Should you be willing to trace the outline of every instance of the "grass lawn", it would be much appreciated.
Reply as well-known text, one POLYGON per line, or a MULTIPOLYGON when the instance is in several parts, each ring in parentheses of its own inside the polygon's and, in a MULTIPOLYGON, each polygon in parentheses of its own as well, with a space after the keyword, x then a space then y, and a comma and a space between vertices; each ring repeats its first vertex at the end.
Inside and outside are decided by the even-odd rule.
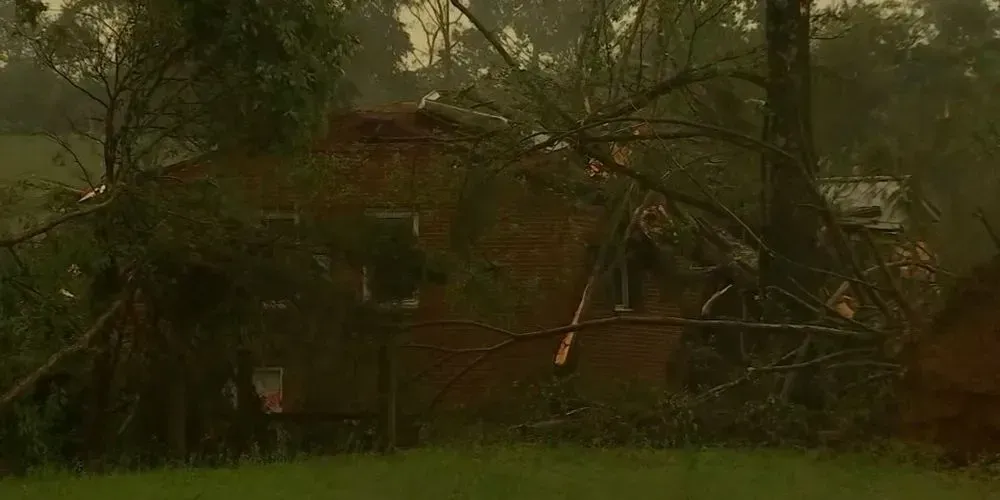
MULTIPOLYGON (((0 182, 7 182, 36 177, 83 186, 83 174, 70 155, 64 152, 63 148, 47 137, 40 135, 0 134, 0 182)), ((71 147, 91 173, 99 172, 101 157, 99 145, 83 138, 73 138, 68 141, 71 147)))
MULTIPOLYGON (((72 156, 54 141, 42 135, 0 134, 0 190, 25 180, 52 181, 82 188, 87 185, 84 175, 72 156)), ((28 190, 16 189, 23 199, 12 201, 6 197, 0 197, 0 233, 19 230, 22 226, 28 226, 50 215, 41 205, 46 184, 40 184, 37 189, 28 190)), ((95 181, 99 179, 101 156, 99 145, 84 138, 69 138, 68 143, 95 181)))
POLYGON ((391 457, 343 457, 277 465, 248 465, 237 469, 197 470, 170 470, 102 477, 80 478, 50 476, 0 481, 0 499, 158 500, 403 499, 407 500, 484 499, 552 500, 557 499, 714 499, 734 500, 749 499, 788 500, 806 499, 895 500, 1000 499, 1000 480, 989 481, 882 463, 870 458, 813 459, 797 453, 720 451, 690 452, 605 451, 528 448, 491 448, 474 451, 418 450, 391 457))

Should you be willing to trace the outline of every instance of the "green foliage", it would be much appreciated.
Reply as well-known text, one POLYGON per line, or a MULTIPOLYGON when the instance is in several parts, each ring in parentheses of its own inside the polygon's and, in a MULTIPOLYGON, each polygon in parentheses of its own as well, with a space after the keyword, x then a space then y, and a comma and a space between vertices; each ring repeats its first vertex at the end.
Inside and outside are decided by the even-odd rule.
MULTIPOLYGON (((523 137, 542 129, 558 129, 684 68, 725 62, 720 68, 762 69, 754 54, 762 32, 746 20, 755 2, 652 2, 635 46, 620 54, 629 37, 632 4, 625 2, 474 2, 471 7, 487 24, 521 41, 506 40, 527 69, 481 71, 497 59, 478 32, 464 29, 455 48, 457 81, 478 82, 484 88, 457 94, 458 103, 490 107, 512 120, 515 129, 469 158, 450 254, 421 250, 406 223, 388 225, 368 217, 319 218, 303 213, 301 224, 287 233, 258 227, 259 207, 235 194, 242 188, 214 178, 174 188, 155 176, 167 149, 301 151, 353 91, 381 101, 412 88, 415 75, 437 85, 442 67, 406 77, 397 64, 409 46, 396 16, 401 3, 389 0, 348 5, 324 0, 266 1, 72 0, 57 18, 42 20, 30 9, 21 11, 38 23, 18 26, 46 70, 21 60, 0 69, 0 89, 36 84, 32 90, 71 86, 88 102, 81 109, 107 117, 102 138, 107 165, 130 171, 112 179, 121 192, 106 212, 0 257, 0 381, 13 381, 77 335, 122 287, 122 273, 143 291, 151 326, 144 344, 130 344, 117 400, 155 387, 153 361, 184 359, 189 367, 218 362, 224 372, 236 348, 288 344, 289 335, 342 340, 344 331, 366 331, 354 284, 334 280, 331 269, 366 269, 373 303, 409 298, 421 283, 446 284, 454 311, 504 324, 516 323, 515 312, 535 295, 534 282, 515 280, 505 268, 474 251, 476 242, 492 227, 500 187, 524 182, 580 203, 611 202, 607 192, 628 182, 618 177, 604 184, 586 176, 586 159, 571 153, 552 168, 510 169, 510 152, 524 149, 523 137), (545 110, 537 104, 534 91, 558 98, 545 110), (265 305, 276 301, 289 307, 277 314, 265 305)), ((865 5, 846 8, 821 28, 839 36, 816 42, 815 84, 818 145, 831 173, 845 173, 855 164, 862 173, 915 173, 947 191, 969 194, 952 204, 952 223, 975 203, 993 201, 991 117, 996 109, 995 88, 1000 69, 991 33, 998 23, 996 13, 977 2, 926 1, 926 17, 865 5)), ((889 393, 830 403, 850 408, 830 417, 756 397, 772 388, 758 380, 737 398, 696 406, 688 395, 622 389, 620 399, 602 400, 563 388, 545 388, 538 399, 564 406, 591 404, 584 418, 540 438, 592 445, 809 444, 836 418, 853 428, 876 429, 885 413, 872 402, 889 393)), ((680 190, 711 193, 749 219, 759 191, 758 152, 709 138, 631 142, 634 169, 680 190)), ((691 85, 664 98, 639 115, 650 118, 683 118, 756 138, 762 115, 756 104, 762 89, 720 79, 691 85)), ((48 406, 21 407, 0 438, 10 453, 47 459, 53 448, 48 406)), ((319 194, 356 197, 349 182, 331 181, 324 170, 349 171, 327 161, 310 162, 291 154, 277 177, 302 192, 319 194)), ((439 202, 440 186, 458 185, 461 179, 421 178, 417 189, 404 168, 391 168, 388 198, 439 202)), ((196 403, 219 400, 213 377, 194 373, 205 386, 196 403)), ((610 135, 630 133, 624 124, 608 124, 591 132, 610 135)), ((854 380, 830 376, 818 381, 824 391, 854 380)), ((531 418, 549 418, 552 412, 537 402, 527 410, 531 418)), ((680 230, 667 245, 680 248, 695 238, 680 230)), ((23 118, 26 109, 9 104, 6 113, 23 118)), ((117 410, 109 418, 123 425, 130 417, 117 410)), ((51 207, 77 206, 74 199, 59 199, 51 207)), ((137 444, 150 444, 154 437, 136 432, 137 444)), ((392 167, 401 167, 409 160, 401 152, 392 167)))
MULTIPOLYGON (((99 248, 84 227, 66 227, 39 241, 34 241, 14 249, 4 249, 0 257, 0 385, 6 389, 39 366, 53 353, 75 341, 77 337, 92 321, 90 298, 90 275, 103 260, 99 248)), ((18 458, 13 463, 19 467, 47 465, 61 460, 68 441, 73 437, 63 424, 72 415, 66 393, 55 391, 30 394, 11 409, 0 414, 0 461, 18 458)))
POLYGON ((20 362, 5 365, 15 370, 36 364, 38 354, 69 340, 81 323, 85 324, 89 313, 86 300, 89 292, 87 274, 94 271, 93 264, 101 261, 98 249, 92 240, 84 233, 78 231, 67 240, 51 238, 17 249, 5 249, 0 259, 0 315, 5 333, 1 341, 6 343, 4 353, 20 358, 20 362))
POLYGON ((371 0, 351 2, 344 22, 357 40, 357 49, 346 61, 345 78, 350 84, 352 93, 356 95, 358 103, 379 105, 389 102, 415 98, 414 87, 416 83, 415 75, 403 68, 403 62, 413 49, 410 36, 398 16, 403 5, 411 2, 407 0, 371 0))
MULTIPOLYGON (((576 377, 556 381, 537 381, 519 386, 518 397, 504 399, 477 411, 467 411, 455 416, 447 430, 449 435, 473 422, 487 426, 486 442, 506 440, 563 446, 569 443, 579 446, 599 448, 637 447, 642 448, 731 447, 776 448, 830 446, 867 452, 873 451, 878 440, 885 436, 884 426, 892 423, 892 413, 885 408, 886 395, 868 393, 823 412, 810 410, 799 405, 783 403, 772 397, 751 398, 746 394, 765 394, 776 379, 765 376, 708 397, 708 387, 689 392, 667 390, 644 383, 624 383, 576 377)), ((433 425, 428 432, 433 436, 446 430, 433 425)))
POLYGON ((12 8, 13 12, 13 19, 16 24, 36 24, 39 16, 45 12, 47 8, 46 4, 42 1, 38 0, 12 0, 4 3, 4 14, 9 16, 10 12, 6 10, 12 8))
MULTIPOLYGON (((372 232, 354 241, 341 237, 351 226, 325 227, 309 219, 301 232, 283 234, 260 226, 260 199, 250 199, 238 179, 209 178, 181 182, 159 175, 164 158, 189 150, 301 152, 325 125, 331 109, 345 102, 343 67, 355 44, 344 25, 345 5, 323 0, 292 2, 211 2, 80 0, 67 2, 58 16, 42 18, 17 30, 45 68, 88 100, 88 111, 106 118, 96 139, 102 147, 105 179, 114 191, 89 203, 110 203, 102 211, 52 231, 42 241, 17 248, 31 254, 26 263, 15 253, 0 260, 2 318, 0 341, 6 348, 0 365, 5 386, 37 367, 44 358, 76 339, 116 297, 136 297, 138 304, 129 304, 130 316, 115 318, 106 333, 110 359, 95 359, 95 373, 111 362, 112 380, 104 387, 83 366, 71 388, 110 402, 102 411, 108 429, 119 427, 118 441, 107 447, 106 453, 155 452, 168 437, 162 430, 170 403, 159 388, 174 371, 188 374, 191 425, 214 429, 232 423, 232 414, 217 415, 221 391, 238 350, 311 345, 321 349, 343 338, 348 313, 357 309, 355 284, 334 281, 330 268, 353 264, 348 257, 361 255, 360 264, 379 271, 377 294, 399 295, 424 280, 441 278, 406 238, 372 232)), ((91 432, 75 422, 67 429, 44 429, 45 419, 37 415, 37 430, 15 426, 5 436, 5 457, 28 457, 30 445, 54 431, 53 438, 91 432)), ((281 173, 294 185, 310 180, 315 172, 293 162, 281 173)), ((53 211, 78 210, 77 196, 51 202, 53 211)), ((73 461, 82 450, 60 450, 55 459, 73 461)), ((40 408, 28 402, 26 415, 40 408)))
POLYGON ((13 410, 0 417, 0 457, 18 457, 17 470, 11 472, 24 473, 36 468, 49 467, 61 463, 63 451, 70 445, 71 438, 62 425, 71 412, 68 408, 70 403, 66 392, 56 389, 41 401, 37 400, 14 405, 13 410))
POLYGON ((923 12, 906 9, 894 3, 857 5, 839 10, 840 22, 827 26, 832 38, 818 43, 814 56, 815 120, 819 152, 830 160, 829 174, 912 174, 929 188, 928 196, 944 209, 942 224, 934 228, 931 246, 938 252, 947 268, 966 268, 993 252, 992 245, 971 214, 981 205, 993 219, 998 213, 994 195, 999 184, 990 145, 995 141, 992 122, 999 108, 994 90, 1000 74, 991 30, 1000 24, 1000 15, 985 2, 973 1, 928 0, 920 2, 923 12))
POLYGON ((201 150, 212 148, 289 149, 309 144, 315 133, 325 127, 328 110, 344 101, 342 89, 343 62, 354 46, 343 26, 343 9, 336 3, 323 0, 303 0, 299 2, 179 2, 172 0, 146 0, 139 2, 112 0, 74 0, 66 3, 57 17, 40 19, 34 29, 21 28, 20 35, 29 42, 40 63, 79 91, 88 100, 91 113, 117 118, 103 131, 117 169, 155 165, 164 149, 191 145, 201 150))
MULTIPOLYGON (((174 29, 158 35, 158 41, 178 37, 193 48, 186 59, 200 78, 197 84, 200 96, 213 96, 210 108, 213 126, 218 126, 218 142, 243 145, 308 144, 312 133, 323 128, 332 106, 340 102, 344 58, 352 52, 353 43, 344 27, 344 12, 337 2, 326 0, 303 0, 288 2, 258 2, 243 0, 224 2, 177 2, 170 0, 156 0, 151 5, 150 15, 165 15, 179 24, 174 29), (233 136, 233 132, 243 130, 242 134, 233 136)), ((164 25, 161 17, 156 28, 164 25)))

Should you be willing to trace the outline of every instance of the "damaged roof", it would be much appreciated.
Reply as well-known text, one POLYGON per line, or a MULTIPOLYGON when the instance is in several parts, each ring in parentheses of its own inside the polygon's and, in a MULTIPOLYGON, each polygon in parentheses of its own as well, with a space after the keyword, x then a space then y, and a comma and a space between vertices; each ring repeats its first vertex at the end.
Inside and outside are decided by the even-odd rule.
POLYGON ((936 223, 940 218, 940 210, 920 192, 911 176, 851 176, 847 177, 827 177, 818 180, 820 191, 831 205, 843 215, 869 213, 874 215, 851 217, 857 219, 858 223, 869 229, 890 232, 899 232, 913 223, 915 218, 924 218, 936 223))

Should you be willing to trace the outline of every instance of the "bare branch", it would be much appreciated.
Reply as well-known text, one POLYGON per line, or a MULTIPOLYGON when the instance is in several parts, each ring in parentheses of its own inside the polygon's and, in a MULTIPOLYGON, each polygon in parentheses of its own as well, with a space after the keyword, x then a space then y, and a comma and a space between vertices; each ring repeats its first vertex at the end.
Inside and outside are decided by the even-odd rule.
MULTIPOLYGON (((738 131, 714 125, 676 118, 645 118, 621 117, 619 118, 611 118, 594 123, 588 122, 587 128, 591 128, 617 122, 629 122, 674 125, 691 128, 698 130, 697 136, 723 139, 738 146, 747 147, 759 152, 766 152, 792 159, 797 160, 792 154, 778 147, 738 131)), ((595 136, 584 138, 583 142, 624 142, 671 138, 669 134, 653 133, 615 136, 595 136)), ((691 134, 680 133, 679 137, 691 136, 691 134)))
MULTIPOLYGON (((715 10, 711 12, 707 16, 701 17, 695 14, 692 31, 688 38, 687 61, 684 67, 689 67, 692 65, 695 51, 695 47, 698 37, 698 32, 703 28, 723 14, 726 8, 730 6, 728 1, 724 1, 719 3, 715 10)), ((693 2, 687 5, 694 12, 697 8, 693 2)))
MULTIPOLYGON (((825 355, 806 361, 800 361, 795 363, 783 365, 773 365, 761 367, 747 367, 748 373, 760 373, 790 371, 795 371, 823 364, 835 359, 854 354, 872 354, 878 351, 871 348, 860 348, 858 349, 849 349, 825 355)), ((796 348, 796 353, 800 350, 796 348)), ((840 365, 846 366, 844 363, 840 365)))
MULTIPOLYGON (((628 224, 625 235, 631 234, 637 216, 628 213, 628 209, 631 195, 636 186, 632 181, 622 194, 620 202, 611 217, 611 225, 608 238, 603 242, 599 249, 574 315, 570 324, 578 324, 590 303, 594 288, 601 274, 608 254, 617 238, 617 230, 627 216, 628 224)), ((566 333, 558 348, 554 365, 561 366, 567 364, 575 335, 574 331, 566 333)))
POLYGON ((649 0, 641 0, 636 12, 631 28, 628 32, 623 46, 618 64, 617 71, 612 68, 619 82, 624 81, 624 77, 628 64, 627 64, 632 52, 637 36, 643 24, 648 6, 649 0))
POLYGON ((891 290, 904 314, 911 322, 915 322, 917 318, 916 312, 911 308, 902 290, 902 288, 890 270, 880 250, 877 246, 870 230, 865 229, 861 232, 863 238, 871 251, 877 266, 881 271, 884 278, 889 284, 891 290))
MULTIPOLYGON (((706 320, 671 317, 616 316, 568 324, 560 327, 519 333, 480 322, 468 320, 439 320, 402 325, 402 330, 412 330, 438 327, 457 326, 475 327, 501 334, 508 338, 491 345, 477 348, 451 348, 435 345, 411 343, 401 347, 447 353, 446 359, 438 361, 437 366, 461 354, 478 354, 478 356, 447 380, 431 401, 429 408, 433 409, 457 381, 493 354, 519 341, 544 338, 571 332, 580 332, 588 328, 620 323, 671 326, 690 326, 711 327, 723 329, 754 330, 777 332, 790 332, 809 334, 818 334, 854 338, 871 338, 869 333, 809 324, 782 324, 760 323, 736 320, 720 319, 706 320)), ((728 384, 727 388, 743 383, 749 377, 749 373, 743 378, 728 384)), ((797 348, 780 359, 786 359, 796 353, 797 348)))
MULTIPOLYGON (((568 115, 564 110, 552 104, 549 98, 537 87, 527 82, 535 100, 554 116, 558 116, 563 126, 578 128, 575 138, 578 144, 584 145, 592 138, 585 132, 596 122, 603 122, 620 118, 636 109, 647 106, 659 97, 674 89, 688 84, 713 78, 722 74, 718 69, 709 67, 685 72, 637 96, 626 99, 626 103, 608 112, 599 114, 581 122, 568 115)), ((714 205, 698 198, 670 189, 657 179, 617 163, 609 154, 599 148, 588 147, 581 149, 581 153, 596 159, 612 171, 633 179, 644 189, 658 192, 669 198, 714 214, 725 217, 714 205)), ((459 0, 449 1, 474 25, 487 40, 510 68, 520 73, 522 69, 497 36, 492 32, 459 0)), ((749 138, 752 143, 760 142, 755 139, 749 138)), ((766 148, 774 155, 772 148, 766 148)))
MULTIPOLYGON (((876 294, 880 289, 877 284, 864 280, 864 274, 850 276, 839 273, 832 270, 819 268, 802 263, 788 256, 777 252, 740 217, 714 196, 707 187, 684 169, 678 167, 678 170, 685 172, 690 181, 707 197, 715 209, 715 212, 732 221, 742 228, 753 244, 757 245, 757 250, 769 256, 805 270, 840 279, 857 286, 864 287, 876 294)), ((699 230, 706 239, 712 240, 718 236, 711 231, 705 231, 701 224, 698 225, 699 230)), ((800 299, 786 290, 780 290, 790 298, 799 301, 800 299)), ((674 162, 676 166, 681 167, 671 155, 670 160, 674 162)))
MULTIPOLYGON (((706 402, 711 399, 716 397, 729 390, 750 381, 753 377, 752 370, 748 370, 745 374, 740 377, 714 387, 692 398, 691 403, 692 407, 706 402)), ((774 366, 793 356, 798 351, 798 347, 780 357, 769 366, 774 366)))
POLYGON ((445 320, 414 323, 402 326, 406 330, 451 326, 469 326, 488 330, 503 334, 507 339, 491 346, 472 348, 454 349, 424 344, 408 344, 403 347, 454 353, 481 353, 500 349, 514 342, 549 337, 565 333, 580 331, 596 327, 617 324, 672 326, 694 326, 706 328, 731 329, 741 329, 785 333, 792 332, 802 334, 812 333, 837 337, 860 338, 871 338, 871 333, 809 324, 791 324, 763 323, 725 319, 697 319, 661 316, 615 316, 579 322, 553 328, 524 332, 514 332, 479 322, 467 320, 445 320))
POLYGON ((751 82, 766 89, 766 82, 760 77, 744 71, 726 70, 719 67, 717 62, 697 68, 687 69, 642 91, 623 100, 623 102, 607 106, 605 110, 596 112, 592 120, 600 120, 628 115, 644 109, 658 99, 670 93, 693 84, 720 78, 733 78, 751 82))
POLYGON ((450 0, 450 3, 458 9, 476 28, 481 33, 509 67, 520 70, 520 66, 503 44, 496 34, 491 31, 459 0, 450 0))
POLYGON ((49 69, 56 73, 62 80, 84 95, 88 98, 102 107, 107 107, 108 103, 103 99, 99 97, 92 92, 76 82, 76 80, 64 70, 60 68, 58 63, 52 55, 48 54, 44 48, 37 45, 35 52, 45 65, 49 69))
POLYGON ((47 233, 60 226, 75 219, 83 217, 97 212, 102 210, 111 204, 115 198, 114 192, 107 200, 84 209, 75 211, 55 217, 48 221, 39 225, 21 232, 13 236, 5 238, 0 238, 0 248, 11 247, 18 245, 40 235, 47 233))
MULTIPOLYGON (((90 188, 95 188, 96 184, 92 180, 91 176, 89 172, 79 156, 69 143, 64 139, 58 135, 50 132, 45 132, 46 137, 50 140, 54 142, 67 153, 71 156, 75 165, 80 171, 85 181, 90 188)), ((76 127, 71 119, 71 126, 75 131, 76 127)))
POLYGON ((1000 236, 994 229, 989 220, 988 220, 984 211, 981 207, 976 210, 976 216, 980 221, 984 227, 988 235, 998 250, 1000 250, 1000 236))

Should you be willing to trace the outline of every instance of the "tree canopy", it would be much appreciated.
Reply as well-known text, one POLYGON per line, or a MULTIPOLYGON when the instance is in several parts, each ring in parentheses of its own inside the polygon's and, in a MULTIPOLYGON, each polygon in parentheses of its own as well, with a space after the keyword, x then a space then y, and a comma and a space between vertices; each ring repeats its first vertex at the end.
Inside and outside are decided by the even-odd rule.
MULTIPOLYGON (((577 328, 583 330, 599 284, 622 279, 624 263, 642 261, 644 286, 700 297, 695 318, 611 316, 597 321, 691 326, 683 338, 691 374, 677 405, 725 405, 740 418, 745 405, 763 400, 821 418, 825 408, 849 409, 851 417, 889 400, 885 374, 901 373, 900 346, 914 341, 950 272, 994 254, 988 220, 999 218, 997 155, 1000 72, 1000 12, 986 0, 919 0, 914 5, 890 2, 850 2, 822 8, 789 1, 461 0, 69 0, 55 13, 36 0, 0 0, 0 95, 0 132, 12 136, 44 131, 89 175, 72 141, 91 140, 99 149, 101 179, 89 178, 89 201, 73 186, 45 186, 37 200, 53 218, 0 238, 0 346, 0 382, 13 385, 1 398, 0 438, 13 452, 45 458, 31 443, 80 438, 73 451, 93 460, 134 446, 162 458, 159 442, 184 459, 194 431, 216 435, 225 452, 244 453, 261 434, 258 407, 224 402, 227 382, 245 401, 254 397, 247 352, 269 349, 286 357, 334 343, 342 363, 359 351, 381 367, 379 410, 391 415, 396 339, 414 325, 396 308, 427 282, 448 283, 466 311, 519 310, 526 298, 498 296, 514 280, 477 248, 504 212, 495 206, 505 186, 531 186, 597 214, 598 233, 584 260, 565 272, 584 283, 569 326, 520 334, 475 319, 457 320, 507 336, 497 347, 403 346, 442 353, 440 364, 467 353, 481 356, 456 370, 460 378, 494 350, 525 339, 564 334, 559 353, 569 359, 577 328), (470 142, 438 140, 455 207, 446 259, 423 247, 408 218, 388 223, 365 216, 319 215, 299 209, 322 196, 337 199, 364 181, 342 177, 341 163, 376 161, 311 151, 336 110, 420 99, 431 89, 438 108, 492 123, 470 142), (872 230, 871 206, 844 208, 831 200, 823 178, 866 175, 925 187, 943 211, 934 231, 872 230), (53 409, 25 397, 58 367, 80 375, 53 409), (250 187, 226 167, 252 157, 273 160, 270 185, 250 187), (284 219, 262 220, 266 190, 301 193, 284 219), (180 180, 168 167, 185 158, 198 158, 204 170, 180 180), (916 279, 912 251, 933 247, 930 268, 916 279), (841 359, 857 362, 854 370, 820 370, 841 359), (103 447, 117 424, 122 449, 103 447), (86 414, 60 429, 54 415, 86 414), (530 162, 546 150, 552 162, 530 162), (53 428, 21 425, 29 418, 53 428)), ((5 187, 5 200, 28 196, 24 186, 5 187)))

